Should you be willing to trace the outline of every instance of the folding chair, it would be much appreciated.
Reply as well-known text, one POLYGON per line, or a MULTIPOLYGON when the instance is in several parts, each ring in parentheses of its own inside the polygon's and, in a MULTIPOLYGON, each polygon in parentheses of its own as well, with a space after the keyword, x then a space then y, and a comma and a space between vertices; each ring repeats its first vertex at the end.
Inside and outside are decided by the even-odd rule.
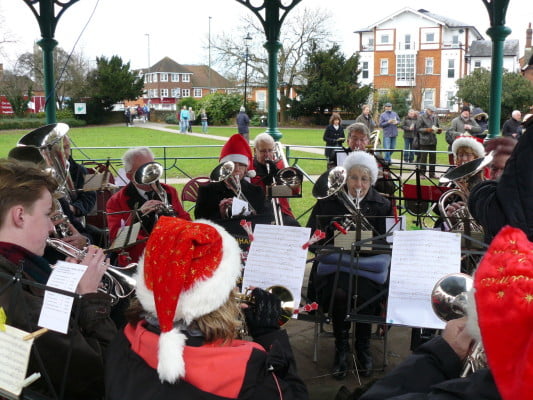
MULTIPOLYGON (((199 187, 206 185, 211 182, 209 177, 197 177, 193 178, 186 183, 181 192, 181 200, 182 206, 186 200, 190 202, 195 203, 197 200, 199 187)), ((196 206, 194 204, 186 211, 190 211, 196 206)))
POLYGON ((435 204, 443 193, 451 189, 452 188, 444 186, 428 185, 404 184, 402 188, 403 190, 403 195, 401 198, 405 211, 414 216, 417 217, 417 227, 427 226, 424 220, 429 217, 433 222, 434 219, 431 214, 435 204))

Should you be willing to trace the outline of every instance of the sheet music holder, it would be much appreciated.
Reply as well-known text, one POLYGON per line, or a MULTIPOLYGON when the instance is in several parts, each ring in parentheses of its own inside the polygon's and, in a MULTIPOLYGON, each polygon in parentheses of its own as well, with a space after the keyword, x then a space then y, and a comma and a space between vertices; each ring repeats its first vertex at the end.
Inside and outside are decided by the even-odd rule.
POLYGON ((84 185, 82 191, 93 191, 100 190, 104 188, 108 185, 107 178, 107 174, 98 172, 93 174, 85 174, 85 180, 84 185))

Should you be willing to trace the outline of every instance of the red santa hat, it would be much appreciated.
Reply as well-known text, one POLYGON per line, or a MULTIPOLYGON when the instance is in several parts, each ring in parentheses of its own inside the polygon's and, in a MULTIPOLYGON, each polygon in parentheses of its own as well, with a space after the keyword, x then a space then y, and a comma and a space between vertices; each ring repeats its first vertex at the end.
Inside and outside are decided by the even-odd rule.
POLYGON ((159 339, 158 362, 157 370, 161 381, 173 383, 185 375, 185 363, 183 357, 186 336, 174 327, 174 322, 182 320, 186 326, 196 319, 218 309, 227 301, 241 271, 240 250, 236 240, 221 227, 207 220, 187 221, 179 218, 162 216, 153 230, 147 243, 145 252, 138 265, 136 294, 144 309, 158 317, 161 333, 159 339))
POLYGON ((455 157, 457 157, 457 152, 459 148, 464 147, 468 147, 472 149, 478 158, 485 157, 485 150, 483 144, 475 138, 471 136, 459 136, 452 142, 452 151, 455 157))
POLYGON ((247 140, 240 134, 233 134, 228 140, 222 148, 220 155, 219 160, 222 163, 229 161, 236 162, 247 165, 248 169, 247 175, 252 178, 255 176, 255 170, 253 164, 253 157, 251 148, 247 140))
POLYGON ((474 277, 474 291, 475 309, 468 309, 469 325, 476 317, 489 367, 493 375, 500 394, 504 400, 522 399, 529 398, 533 392, 533 336, 530 331, 533 326, 533 243, 529 241, 525 233, 519 229, 508 226, 503 228, 493 240, 476 271, 474 277))

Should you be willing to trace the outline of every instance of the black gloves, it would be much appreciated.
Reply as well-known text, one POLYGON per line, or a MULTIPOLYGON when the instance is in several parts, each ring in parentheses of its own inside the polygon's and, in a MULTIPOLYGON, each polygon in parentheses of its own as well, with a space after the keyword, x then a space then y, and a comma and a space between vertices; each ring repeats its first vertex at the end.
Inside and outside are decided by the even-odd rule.
POLYGON ((280 326, 278 321, 282 312, 281 303, 278 297, 259 288, 255 288, 251 293, 253 300, 253 304, 250 304, 248 308, 244 309, 244 313, 249 334, 254 338, 271 332, 279 329, 280 326))

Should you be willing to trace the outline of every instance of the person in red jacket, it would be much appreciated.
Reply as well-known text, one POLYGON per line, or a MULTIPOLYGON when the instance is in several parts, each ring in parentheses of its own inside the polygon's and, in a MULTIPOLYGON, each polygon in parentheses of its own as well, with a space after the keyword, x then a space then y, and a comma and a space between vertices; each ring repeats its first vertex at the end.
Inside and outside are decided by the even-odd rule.
MULTIPOLYGON (((111 244, 115 240, 121 228, 129 226, 139 221, 142 225, 136 239, 141 242, 126 248, 128 256, 120 255, 118 261, 120 265, 138 261, 144 249, 146 240, 149 236, 161 211, 163 203, 149 185, 140 185, 134 182, 133 178, 138 168, 147 163, 154 161, 154 155, 148 147, 138 147, 128 150, 123 157, 123 163, 129 183, 110 198, 106 205, 108 227, 111 244)), ((161 184, 167 194, 168 201, 172 206, 175 216, 187 220, 191 220, 190 215, 182 208, 176 188, 165 184, 161 184)))

